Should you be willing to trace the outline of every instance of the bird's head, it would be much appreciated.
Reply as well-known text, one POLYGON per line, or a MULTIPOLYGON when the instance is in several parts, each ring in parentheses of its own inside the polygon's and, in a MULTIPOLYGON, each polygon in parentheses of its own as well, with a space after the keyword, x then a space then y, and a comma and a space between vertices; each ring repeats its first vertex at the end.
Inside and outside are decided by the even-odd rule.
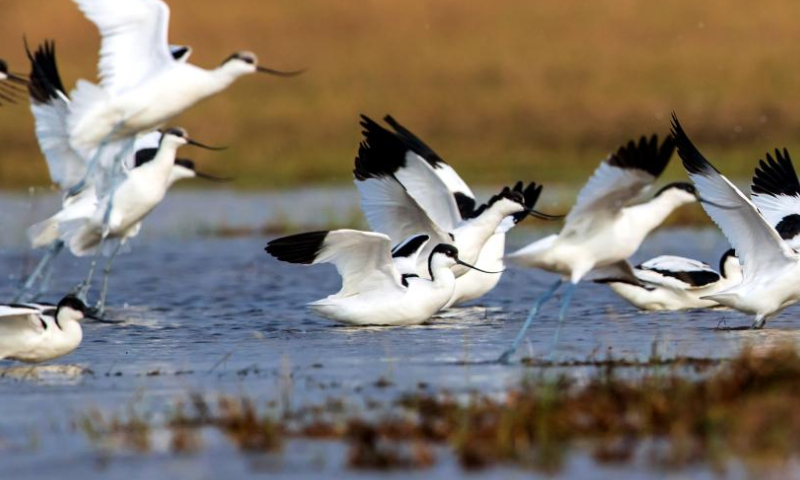
POLYGON ((229 72, 235 77, 241 76, 258 72, 283 77, 292 77, 303 73, 303 70, 295 71, 282 71, 276 70, 259 65, 257 56, 253 52, 247 51, 239 51, 231 55, 223 62, 221 67, 229 72))
POLYGON ((433 250, 429 257, 429 269, 432 279, 433 277, 433 272, 440 268, 450 268, 456 265, 460 265, 485 273, 503 273, 501 272, 493 272, 483 270, 463 261, 459 257, 459 253, 457 248, 450 244, 438 244, 433 250))
POLYGON ((66 295, 58 304, 56 310, 56 318, 61 325, 66 321, 80 321, 85 317, 86 307, 85 303, 76 296, 72 295, 66 295))
POLYGON ((186 144, 210 150, 217 151, 224 150, 228 147, 212 147, 199 142, 189 137, 187 132, 184 128, 174 127, 162 131, 162 133, 158 148, 169 147, 177 149, 177 148, 186 144))

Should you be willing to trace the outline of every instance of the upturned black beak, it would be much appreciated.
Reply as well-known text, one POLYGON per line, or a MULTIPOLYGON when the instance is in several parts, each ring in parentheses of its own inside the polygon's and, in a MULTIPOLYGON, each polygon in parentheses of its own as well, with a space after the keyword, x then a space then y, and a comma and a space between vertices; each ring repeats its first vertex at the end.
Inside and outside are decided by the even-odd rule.
POLYGON ((710 205, 721 209, 728 210, 735 210, 741 207, 737 205, 736 206, 724 205, 719 204, 705 199, 698 195, 696 196, 698 201, 698 202, 710 205))
POLYGON ((186 138, 188 144, 191 145, 209 150, 216 151, 222 151, 227 149, 229 147, 214 147, 203 144, 194 140, 190 138, 186 138))
POLYGON ((551 221, 555 221, 564 219, 567 216, 563 215, 551 215, 543 213, 533 209, 526 209, 525 211, 530 215, 540 219, 551 221))
POLYGON ((256 69, 259 72, 281 77, 292 77, 297 76, 305 72, 305 69, 293 71, 281 71, 261 66, 257 66, 256 69))
POLYGON ((234 181, 234 178, 230 177, 219 177, 208 174, 195 170, 195 177, 214 182, 222 183, 234 181))
POLYGON ((463 266, 485 273, 490 274, 500 274, 504 272, 503 270, 494 272, 495 271, 489 271, 483 270, 465 262, 459 259, 456 259, 456 263, 463 266))

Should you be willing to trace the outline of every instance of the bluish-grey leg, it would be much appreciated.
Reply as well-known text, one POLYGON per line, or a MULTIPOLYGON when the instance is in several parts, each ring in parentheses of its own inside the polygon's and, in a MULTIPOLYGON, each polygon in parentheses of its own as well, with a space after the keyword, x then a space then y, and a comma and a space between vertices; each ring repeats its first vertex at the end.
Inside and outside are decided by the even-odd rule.
POLYGON ((523 325, 512 344, 497 360, 500 363, 507 364, 510 358, 518 348, 533 320, 538 314, 539 311, 543 304, 551 298, 562 284, 562 280, 558 280, 539 297, 535 301, 524 324, 523 325))
POLYGON ((561 307, 559 313, 557 326, 550 349, 550 353, 548 355, 548 360, 552 359, 555 348, 559 340, 560 332, 564 319, 568 310, 568 308, 577 285, 576 283, 570 283, 564 294, 561 307))
POLYGON ((99 300, 95 308, 97 316, 102 318, 105 312, 105 304, 108 287, 109 277, 112 271, 112 265, 122 245, 122 241, 119 241, 110 258, 108 259, 104 268, 104 275, 101 293, 99 300))
MULTIPOLYGON (((34 295, 33 294, 32 300, 35 301, 39 299, 43 294, 47 292, 51 281, 52 275, 55 269, 55 264, 52 260, 45 270, 41 277, 41 281, 39 283, 39 287, 34 295)), ((53 256, 54 261, 57 256, 62 250, 65 244, 59 240, 58 248, 56 252, 53 256)))
POLYGON ((27 296, 38 278, 41 277, 46 268, 51 263, 64 247, 64 242, 60 240, 57 240, 51 244, 46 253, 42 258, 32 273, 28 276, 21 289, 13 300, 15 302, 19 302, 27 300, 27 296))

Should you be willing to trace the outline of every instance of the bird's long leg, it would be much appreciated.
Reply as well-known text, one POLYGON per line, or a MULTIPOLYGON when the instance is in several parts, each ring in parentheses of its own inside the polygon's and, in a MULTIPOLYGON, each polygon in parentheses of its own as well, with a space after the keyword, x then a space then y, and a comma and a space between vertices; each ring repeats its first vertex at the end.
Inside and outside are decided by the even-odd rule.
POLYGON ((88 274, 85 280, 81 283, 80 283, 76 289, 75 294, 84 304, 88 303, 87 299, 91 284, 96 268, 100 255, 102 255, 102 242, 97 248, 97 252, 92 260, 88 274))
POLYGON ((751 329, 762 329, 765 324, 766 320, 766 315, 758 314, 754 320, 753 324, 751 325, 751 329))
POLYGON ((537 298, 532 307, 525 322, 516 337, 511 346, 501 354, 497 361, 500 363, 507 364, 510 358, 515 352, 519 346, 532 322, 545 302, 549 300, 556 292, 563 282, 562 280, 558 280, 539 297, 537 298))
MULTIPOLYGON (((35 293, 32 298, 33 301, 38 300, 49 288, 50 283, 52 275, 55 269, 55 263, 51 261, 41 276, 41 279, 39 283, 39 287, 35 293)), ((53 261, 57 256, 63 249, 65 245, 64 241, 58 240, 57 250, 55 252, 53 256, 53 261)))
POLYGON ((91 178, 96 170, 103 151, 111 140, 118 129, 121 125, 121 123, 111 129, 113 130, 101 140, 93 156, 89 161, 86 172, 81 180, 70 188, 67 192, 66 197, 67 198, 77 195, 86 187, 89 178, 91 178))
POLYGON ((573 296, 575 290, 577 286, 577 283, 570 283, 567 288, 564 294, 561 307, 559 311, 558 322, 550 348, 550 352, 548 355, 548 360, 552 360, 556 345, 558 344, 561 328, 573 296))
POLYGON ((109 277, 112 271, 112 265, 123 243, 119 241, 112 254, 109 259, 108 259, 104 268, 104 275, 101 293, 99 300, 95 308, 97 316, 102 318, 105 312, 105 304, 108 287, 109 277))
POLYGON ((37 279, 42 276, 45 270, 56 257, 64 247, 64 242, 59 239, 52 243, 45 254, 37 265, 33 272, 28 276, 22 287, 15 297, 13 301, 18 302, 25 301, 30 291, 33 287, 37 279))

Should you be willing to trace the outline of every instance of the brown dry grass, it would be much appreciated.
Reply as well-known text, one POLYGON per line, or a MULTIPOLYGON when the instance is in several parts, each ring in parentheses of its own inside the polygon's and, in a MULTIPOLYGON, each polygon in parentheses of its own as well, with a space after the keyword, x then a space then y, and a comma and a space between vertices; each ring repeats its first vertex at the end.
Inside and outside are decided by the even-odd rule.
MULTIPOLYGON (((667 131, 669 111, 679 111, 686 127, 724 171, 747 177, 759 155, 772 146, 796 147, 795 133, 800 129, 800 94, 793 65, 800 52, 800 30, 796 25, 800 4, 776 0, 753 3, 720 0, 653 3, 645 0, 468 2, 449 0, 333 2, 327 1, 169 0, 173 10, 171 41, 195 47, 194 62, 204 66, 216 65, 233 50, 247 48, 257 52, 264 64, 285 69, 308 67, 308 72, 299 79, 245 78, 226 93, 186 113, 177 121, 202 141, 233 145, 226 153, 190 152, 208 167, 236 175, 244 187, 276 187, 308 182, 347 183, 359 136, 356 116, 362 111, 378 118, 388 111, 423 135, 473 183, 505 183, 518 177, 542 181, 586 179, 601 155, 632 135, 667 131)), ((48 37, 57 39, 65 81, 71 86, 78 77, 94 78, 98 39, 94 26, 85 21, 72 3, 65 0, 4 0, 0 8, 0 53, 18 70, 26 70, 21 38, 24 33, 34 44, 48 37)), ((0 109, 0 187, 48 183, 35 145, 30 115, 24 107, 0 109)), ((682 176, 678 165, 672 165, 670 176, 682 176)))

